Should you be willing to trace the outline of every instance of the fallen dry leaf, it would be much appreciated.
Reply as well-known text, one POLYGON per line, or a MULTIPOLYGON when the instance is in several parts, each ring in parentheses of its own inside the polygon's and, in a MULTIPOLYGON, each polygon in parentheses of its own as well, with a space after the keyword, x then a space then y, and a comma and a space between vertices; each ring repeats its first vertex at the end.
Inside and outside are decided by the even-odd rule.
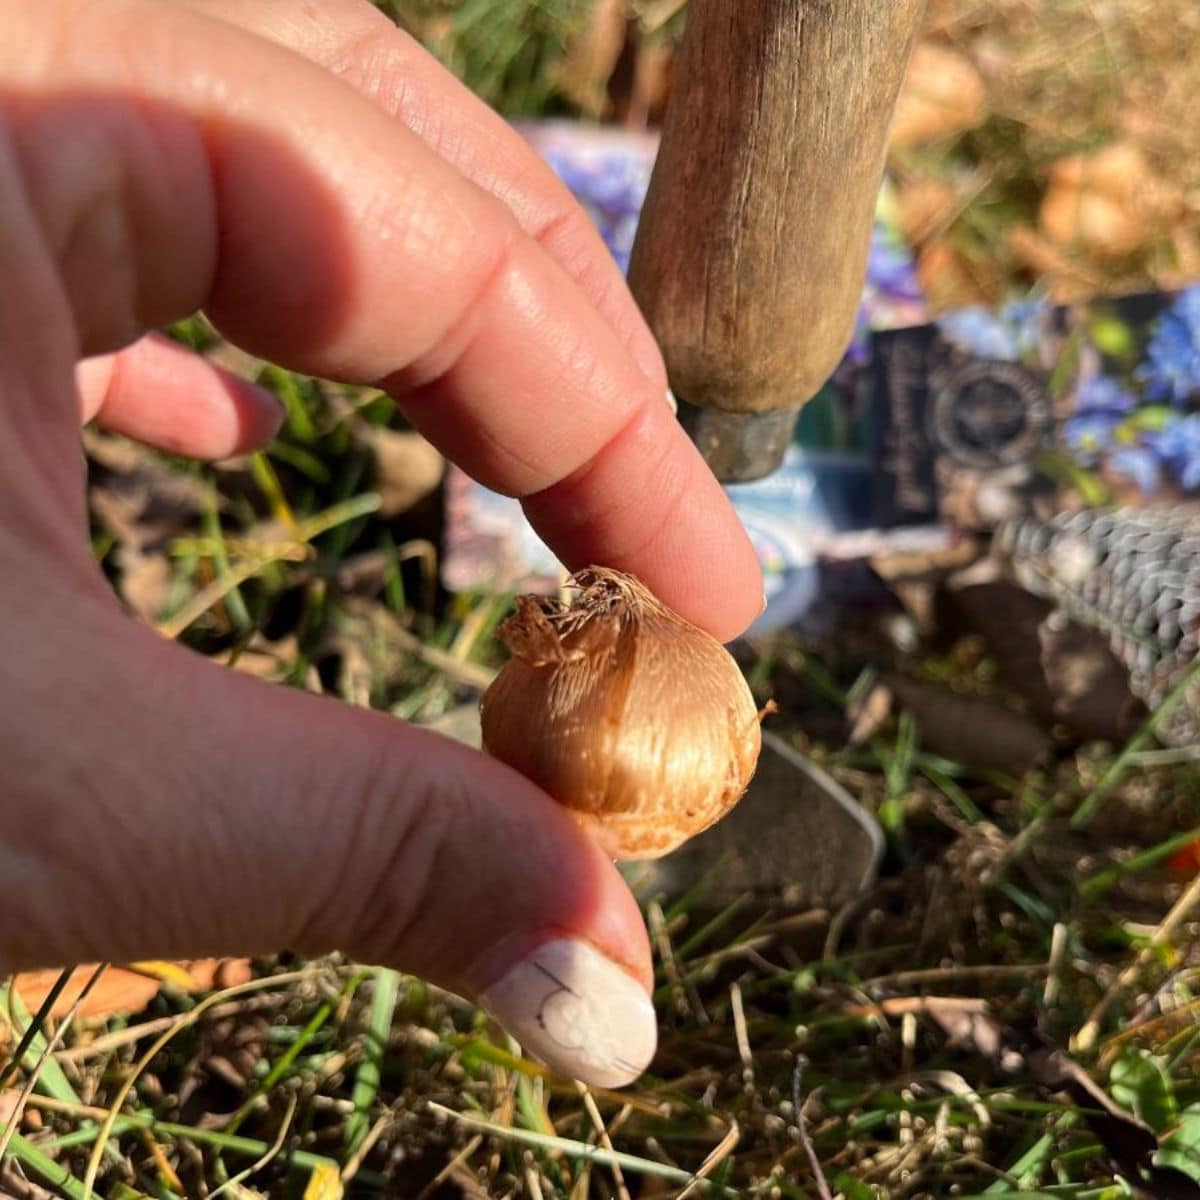
POLYGON ((917 257, 917 275, 922 291, 930 308, 937 312, 989 301, 988 294, 963 256, 944 242, 931 243, 920 250, 917 257))
POLYGON ((626 0, 597 0, 580 34, 569 41, 556 73, 556 79, 563 92, 588 116, 598 118, 606 115, 608 107, 608 87, 626 46, 630 23, 630 14, 626 0))
POLYGON ((408 512, 439 489, 446 465, 440 453, 418 433, 385 429, 372 429, 367 436, 374 456, 374 468, 371 488, 381 496, 380 515, 389 520, 408 512))
POLYGON ((955 188, 945 181, 927 177, 916 177, 905 180, 897 186, 895 198, 896 220, 900 231, 911 244, 923 243, 944 225, 959 205, 958 194, 955 188))
POLYGON ((322 1164, 313 1169, 303 1195, 303 1200, 341 1200, 344 1190, 337 1165, 322 1164))
POLYGON ((91 512, 116 541, 113 561, 119 572, 117 587, 122 599, 134 615, 150 623, 158 619, 166 601, 171 575, 166 547, 171 538, 194 528, 208 501, 208 487, 198 478, 172 469, 145 447, 87 430, 84 439, 90 467, 88 498, 91 512))
POLYGON ((1085 259, 1073 258, 1062 248, 1026 225, 1014 225, 1006 234, 1006 243, 1016 262, 1040 277, 1054 302, 1063 304, 1086 298, 1096 293, 1101 288, 1101 279, 1095 268, 1085 259))
POLYGON ((914 50, 892 124, 890 136, 893 145, 902 147, 951 138, 981 125, 987 116, 984 82, 973 64, 962 54, 936 43, 922 41, 914 50))
POLYGON ((1178 205, 1179 200, 1157 175, 1138 145, 1130 142, 1115 142, 1093 153, 1072 155, 1057 161, 1050 169, 1049 183, 1039 211, 1039 222, 1044 235, 1057 246, 1078 248, 1099 258, 1114 258, 1132 253, 1155 239, 1160 225, 1178 205))
MULTIPOLYGON (((150 1003, 164 985, 164 972, 155 973, 124 966, 108 966, 85 999, 78 1012, 78 1017, 100 1019, 139 1013, 150 1003)), ((246 981, 251 976, 249 959, 205 959, 169 964, 180 972, 169 972, 173 983, 185 982, 191 991, 206 991, 246 981)), ((15 989, 30 1013, 37 1012, 62 973, 59 968, 19 973, 14 980, 15 989)), ((95 968, 95 964, 75 967, 67 984, 52 1006, 50 1017, 62 1018, 71 1008, 95 968)))
POLYGON ((942 686, 890 675, 884 681, 899 703, 911 713, 919 728, 922 747, 970 766, 998 770, 1020 778, 1049 755, 1052 748, 1051 738, 1039 725, 1024 715, 996 702, 964 695, 942 686))
POLYGON ((1028 1055, 1027 1062, 1036 1081, 1050 1094, 1064 1093, 1069 1096, 1100 1143, 1118 1174, 1132 1186, 1135 1195, 1151 1200, 1200 1200, 1200 1184, 1179 1170, 1156 1165, 1152 1159, 1161 1146, 1152 1128, 1136 1116, 1116 1103, 1083 1068, 1062 1050, 1046 1046, 1028 1055))
POLYGON ((971 634, 982 636, 992 650, 1001 684, 1021 697, 1042 722, 1062 724, 1078 736, 1122 743, 1137 725, 1141 711, 1130 690, 1128 672, 1117 662, 1103 636, 1073 623, 1064 624, 1053 615, 1053 606, 1009 578, 1003 563, 989 559, 952 577, 939 594, 939 625, 949 636, 971 634))
POLYGON ((879 733, 892 715, 894 698, 889 688, 880 684, 872 688, 863 698, 848 709, 847 715, 850 725, 847 740, 848 745, 856 747, 864 744, 879 733))

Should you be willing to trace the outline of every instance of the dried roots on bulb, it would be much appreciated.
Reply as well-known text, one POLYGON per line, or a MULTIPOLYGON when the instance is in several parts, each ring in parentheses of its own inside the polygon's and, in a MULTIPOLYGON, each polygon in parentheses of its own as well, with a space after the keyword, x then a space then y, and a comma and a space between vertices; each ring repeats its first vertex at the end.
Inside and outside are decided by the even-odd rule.
POLYGON ((760 719, 751 692, 735 660, 719 642, 666 608, 637 579, 613 570, 591 567, 573 576, 574 598, 570 605, 553 598, 523 596, 498 634, 513 656, 484 695, 481 708, 484 749, 534 782, 572 812, 615 859, 660 858, 725 816, 741 798, 755 770, 761 747, 760 719))

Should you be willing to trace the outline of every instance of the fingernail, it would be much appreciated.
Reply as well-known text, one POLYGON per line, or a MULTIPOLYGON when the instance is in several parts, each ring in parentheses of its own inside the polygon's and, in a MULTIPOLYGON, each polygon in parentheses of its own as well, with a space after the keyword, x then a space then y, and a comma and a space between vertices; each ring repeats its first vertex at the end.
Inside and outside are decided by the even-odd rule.
POLYGON ((617 1088, 633 1083, 648 1066, 656 1050, 657 1024, 653 1005, 643 989, 628 973, 582 940, 561 939, 545 942, 478 997, 481 1005, 528 1051, 556 1071, 594 1086, 617 1088))
POLYGON ((245 380, 237 379, 232 383, 242 404, 242 412, 247 428, 245 435, 255 446, 268 443, 276 437, 283 425, 287 414, 282 400, 268 389, 245 380))
POLYGON ((678 414, 678 405, 676 397, 669 387, 666 392, 666 399, 668 404, 672 410, 672 412, 678 414))

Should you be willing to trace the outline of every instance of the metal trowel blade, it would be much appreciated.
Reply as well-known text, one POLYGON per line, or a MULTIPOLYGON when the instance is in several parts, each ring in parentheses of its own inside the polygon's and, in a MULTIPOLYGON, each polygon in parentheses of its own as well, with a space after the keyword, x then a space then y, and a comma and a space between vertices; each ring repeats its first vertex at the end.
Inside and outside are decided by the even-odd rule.
MULTIPOLYGON (((742 800, 727 817, 667 857, 647 863, 628 864, 623 869, 639 892, 681 895, 699 887, 699 905, 721 907, 748 894, 761 904, 781 904, 792 910, 840 908, 870 888, 876 880, 884 849, 884 837, 876 820, 834 779, 771 732, 764 732, 762 752, 755 777, 742 800)), ((476 749, 482 746, 478 706, 467 703, 426 726, 476 749)))

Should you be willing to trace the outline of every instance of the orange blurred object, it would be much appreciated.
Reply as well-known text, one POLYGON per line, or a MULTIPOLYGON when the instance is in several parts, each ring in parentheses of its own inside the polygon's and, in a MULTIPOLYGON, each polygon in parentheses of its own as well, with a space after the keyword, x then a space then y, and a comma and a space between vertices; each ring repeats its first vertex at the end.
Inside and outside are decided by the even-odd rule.
POLYGON ((1200 872, 1200 838, 1188 843, 1169 857, 1167 865, 1172 872, 1190 876, 1200 872))
MULTIPOLYGON (((83 1018, 106 1018, 121 1015, 132 1015, 141 1011, 153 1000, 165 983, 170 982, 189 991, 203 991, 243 982, 250 977, 249 959, 208 959, 176 963, 155 963, 107 967, 82 1004, 77 1015, 83 1018)), ((62 973, 57 968, 18 974, 13 981, 17 992, 27 1009, 32 1013, 38 1010, 62 973)), ((59 1019, 69 1011, 95 970, 95 964, 75 967, 68 982, 52 1006, 50 1016, 59 1019)))
POLYGON ((986 94, 983 80, 969 59, 950 48, 931 42, 917 44, 913 53, 891 126, 890 141, 894 147, 908 147, 952 138, 982 125, 987 116, 986 94))

